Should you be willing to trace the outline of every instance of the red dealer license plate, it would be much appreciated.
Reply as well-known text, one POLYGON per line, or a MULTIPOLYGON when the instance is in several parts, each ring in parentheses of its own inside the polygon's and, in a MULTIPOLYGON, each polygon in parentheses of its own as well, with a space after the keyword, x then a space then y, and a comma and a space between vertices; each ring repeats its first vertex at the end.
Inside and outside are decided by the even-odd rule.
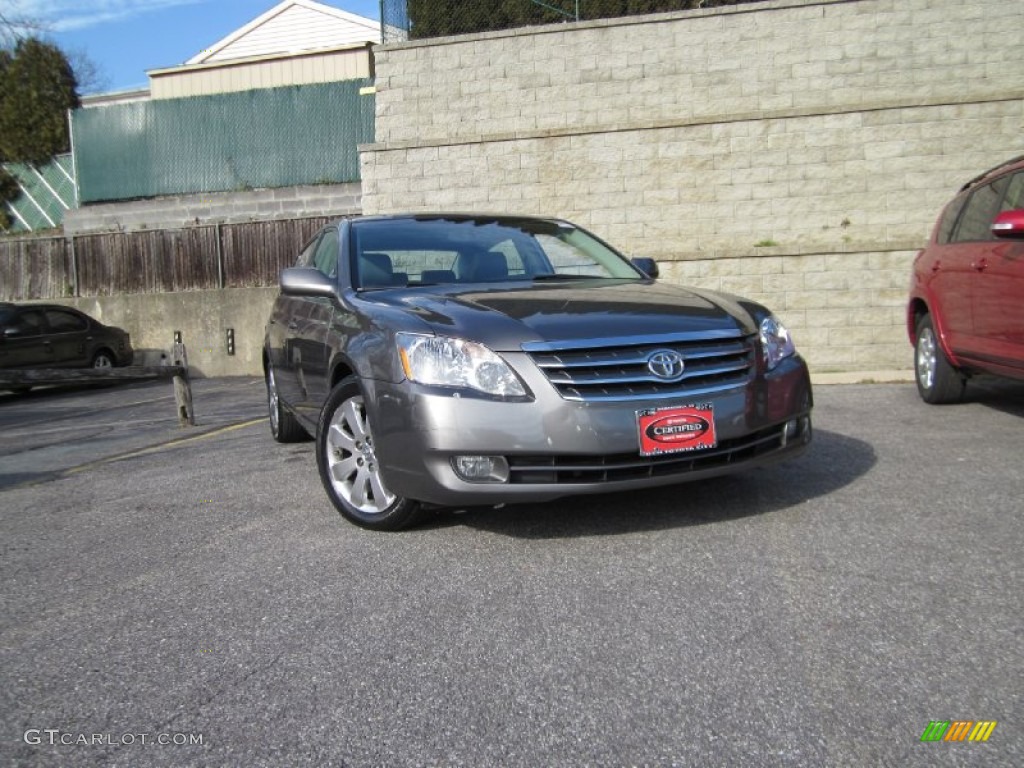
POLYGON ((641 456, 649 456, 713 448, 717 446, 717 440, 712 403, 704 403, 637 411, 637 419, 641 456))

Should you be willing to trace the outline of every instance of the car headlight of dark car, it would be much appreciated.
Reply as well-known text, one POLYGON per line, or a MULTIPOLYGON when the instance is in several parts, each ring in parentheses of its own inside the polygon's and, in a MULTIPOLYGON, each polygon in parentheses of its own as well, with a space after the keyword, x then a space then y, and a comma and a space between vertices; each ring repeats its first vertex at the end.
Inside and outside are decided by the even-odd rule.
POLYGON ((472 389, 492 396, 517 398, 526 396, 525 387, 508 365, 495 353, 482 344, 456 338, 400 332, 396 334, 399 355, 405 375, 410 381, 433 386, 472 389))
POLYGON ((783 360, 795 354, 795 347, 788 331, 782 323, 773 315, 769 315, 760 322, 760 339, 762 347, 764 362, 767 370, 772 370, 783 360))

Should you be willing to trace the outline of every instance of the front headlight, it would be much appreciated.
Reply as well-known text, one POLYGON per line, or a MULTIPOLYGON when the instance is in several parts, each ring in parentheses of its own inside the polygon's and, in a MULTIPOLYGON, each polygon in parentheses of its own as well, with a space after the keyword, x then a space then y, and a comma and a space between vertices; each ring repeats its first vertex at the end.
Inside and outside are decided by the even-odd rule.
POLYGON ((482 344, 449 337, 429 336, 401 332, 396 334, 399 354, 405 374, 409 380, 428 385, 474 389, 491 395, 511 397, 525 396, 526 392, 522 384, 509 367, 500 357, 482 344))
POLYGON ((788 331, 782 323, 773 315, 769 315, 760 323, 760 338, 766 370, 772 370, 784 359, 795 354, 795 347, 788 331))

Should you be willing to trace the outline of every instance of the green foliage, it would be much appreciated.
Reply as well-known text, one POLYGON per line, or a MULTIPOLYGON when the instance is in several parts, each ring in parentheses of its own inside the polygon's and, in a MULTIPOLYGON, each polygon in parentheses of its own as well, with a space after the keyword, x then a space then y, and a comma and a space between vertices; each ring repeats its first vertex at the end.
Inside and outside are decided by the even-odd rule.
POLYGON ((69 136, 66 111, 79 106, 76 79, 68 60, 57 47, 33 38, 18 41, 13 53, 0 50, 0 160, 44 164, 54 155, 69 150, 69 136))
POLYGON ((0 199, 4 198, 8 198, 17 192, 18 186, 16 179, 2 167, 0 167, 0 199))
POLYGON ((11 222, 3 203, 16 197, 19 191, 17 181, 0 165, 0 230, 6 230, 11 226, 11 222))

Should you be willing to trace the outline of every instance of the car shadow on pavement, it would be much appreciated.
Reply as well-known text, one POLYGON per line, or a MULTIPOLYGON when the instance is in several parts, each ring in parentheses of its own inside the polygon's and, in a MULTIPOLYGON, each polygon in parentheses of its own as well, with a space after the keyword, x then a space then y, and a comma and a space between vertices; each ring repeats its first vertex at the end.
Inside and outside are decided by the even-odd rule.
POLYGON ((717 523, 783 510, 828 494, 851 483, 869 471, 877 460, 874 448, 866 442, 833 432, 816 430, 814 440, 806 453, 794 459, 734 475, 646 490, 567 498, 543 504, 511 505, 496 509, 474 509, 463 514, 441 513, 428 527, 463 525, 513 537, 538 539, 622 534, 717 523))
POLYGON ((35 485, 60 478, 60 473, 55 471, 53 472, 28 472, 0 473, 0 492, 9 489, 13 489, 17 487, 35 485))
POLYGON ((1024 418, 1024 382, 998 378, 989 376, 979 376, 968 381, 962 403, 975 403, 1015 416, 1024 418))
POLYGON ((22 389, 12 390, 0 390, 0 406, 8 405, 13 406, 20 403, 36 401, 43 401, 56 395, 96 389, 110 388, 124 382, 77 382, 73 383, 54 385, 39 385, 27 390, 22 389))

